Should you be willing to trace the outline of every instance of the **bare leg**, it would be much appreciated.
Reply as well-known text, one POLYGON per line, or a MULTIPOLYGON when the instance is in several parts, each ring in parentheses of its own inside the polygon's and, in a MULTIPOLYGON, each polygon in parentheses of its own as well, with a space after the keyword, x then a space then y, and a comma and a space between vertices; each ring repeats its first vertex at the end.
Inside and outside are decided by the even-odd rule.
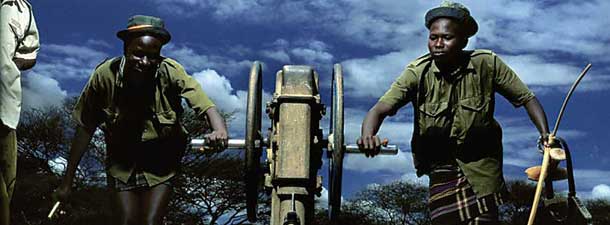
POLYGON ((141 194, 141 199, 142 215, 146 225, 162 225, 163 221, 163 217, 166 215, 171 193, 172 189, 169 185, 165 184, 161 184, 151 188, 147 190, 143 190, 141 194))
POLYGON ((120 210, 120 216, 119 225, 139 225, 141 220, 139 214, 140 213, 138 209, 139 207, 138 201, 141 197, 141 193, 137 191, 122 191, 116 192, 118 207, 119 212, 120 210))

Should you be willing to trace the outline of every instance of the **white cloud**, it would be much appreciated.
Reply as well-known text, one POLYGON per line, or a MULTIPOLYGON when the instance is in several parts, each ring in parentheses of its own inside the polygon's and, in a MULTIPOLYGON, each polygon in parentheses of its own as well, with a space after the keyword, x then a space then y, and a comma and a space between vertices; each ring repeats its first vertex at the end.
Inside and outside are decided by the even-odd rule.
POLYGON ((425 35, 422 18, 426 9, 430 8, 431 4, 419 2, 389 1, 351 1, 347 0, 335 1, 322 0, 308 1, 301 0, 295 1, 263 0, 250 1, 238 0, 221 1, 203 0, 196 1, 192 0, 156 0, 160 11, 173 15, 192 16, 198 14, 210 14, 218 20, 237 20, 242 23, 251 24, 306 24, 313 27, 323 28, 336 35, 345 37, 347 41, 354 42, 381 48, 393 48, 410 43, 412 34, 425 35))
POLYGON ((240 99, 239 95, 233 93, 233 89, 229 81, 226 77, 219 75, 216 71, 212 70, 205 70, 193 74, 193 78, 194 78, 201 84, 204 91, 217 105, 221 110, 228 112, 238 111, 242 111, 246 108, 243 103, 244 99, 240 99))
MULTIPOLYGON (((243 134, 245 133, 245 129, 247 97, 247 90, 234 90, 229 80, 224 76, 220 75, 214 70, 204 70, 200 72, 194 73, 193 77, 200 83, 204 91, 212 100, 220 110, 229 113, 234 113, 234 116, 228 125, 228 127, 231 137, 238 138, 243 138, 243 134)), ((271 98, 271 94, 263 92, 263 104, 271 98)), ((267 118, 263 112, 263 124, 267 124, 265 118, 267 118)))
POLYGON ((593 187, 591 195, 593 199, 605 199, 610 200, 610 186, 609 186, 605 184, 600 184, 593 187))
POLYGON ((512 69, 517 73, 524 83, 531 85, 551 86, 558 85, 570 85, 575 80, 581 70, 574 66, 567 65, 560 63, 555 63, 545 62, 542 56, 530 55, 518 55, 516 56, 501 56, 512 69))
MULTIPOLYGON (((322 189, 320 197, 315 196, 315 207, 319 209, 328 209, 329 199, 329 192, 327 188, 323 186, 322 185, 322 189)), ((345 197, 341 196, 341 201, 344 202, 344 198, 345 197)))
POLYGON ((84 62, 88 65, 96 65, 107 56, 107 54, 89 47, 80 46, 68 44, 68 45, 49 44, 44 46, 44 48, 40 51, 45 51, 44 54, 53 54, 59 58, 61 57, 73 60, 77 60, 80 62, 84 62))
POLYGON ((408 63, 408 60, 415 58, 414 53, 409 51, 402 52, 392 52, 384 55, 380 55, 370 58, 352 59, 341 62, 344 68, 344 87, 351 97, 367 97, 378 98, 383 95, 393 81, 397 78, 408 63))
POLYGON ((590 57, 601 56, 599 49, 607 49, 610 38, 606 35, 599 36, 609 24, 608 20, 599 20, 603 18, 610 7, 610 3, 606 1, 590 1, 586 3, 575 1, 566 1, 556 4, 550 4, 546 2, 518 1, 503 1, 491 3, 481 4, 470 3, 471 10, 481 26, 479 37, 495 47, 512 52, 520 52, 524 51, 533 52, 553 50, 578 55, 583 54, 590 57))
MULTIPOLYGON (((502 123, 503 135, 504 159, 504 166, 514 166, 524 168, 524 169, 541 163, 542 156, 536 146, 536 141, 538 140, 539 134, 535 127, 531 124, 530 120, 524 117, 525 118, 497 118, 502 123)), ((574 141, 586 137, 586 131, 563 129, 558 132, 558 136, 567 140, 574 141)))
POLYGON ((96 46, 105 48, 109 49, 113 47, 111 44, 103 40, 94 39, 90 39, 85 43, 89 46, 96 46))
POLYGON ((23 80, 23 93, 22 100, 24 109, 31 108, 44 108, 52 106, 60 106, 67 95, 67 92, 60 87, 58 81, 50 77, 44 76, 34 72, 29 73, 24 73, 23 80))
POLYGON ((58 157, 48 161, 48 164, 53 173, 61 175, 62 174, 63 174, 67 167, 67 163, 68 163, 66 159, 62 157, 58 157))
MULTIPOLYGON (((436 1, 412 2, 387 0, 377 1, 352 1, 348 0, 330 1, 325 0, 311 1, 290 1, 268 0, 247 1, 243 0, 215 1, 209 0, 155 0, 162 10, 175 15, 175 7, 181 7, 193 11, 189 16, 194 13, 209 14, 220 20, 238 20, 243 23, 266 24, 274 23, 291 24, 307 24, 325 29, 349 41, 384 49, 401 49, 405 46, 423 44, 426 34, 424 19, 426 11, 438 5, 436 1), (163 10, 168 4, 174 7, 163 10)), ((545 51, 554 50, 568 53, 601 56, 602 52, 598 49, 608 49, 610 37, 601 34, 610 24, 609 20, 601 20, 610 8, 610 3, 606 1, 591 1, 584 3, 577 1, 566 1, 554 4, 542 1, 535 2, 523 0, 515 1, 506 0, 490 2, 467 0, 462 2, 469 7, 472 14, 479 23, 480 31, 476 37, 480 41, 508 51, 545 51)))
POLYGON ((288 63, 292 60, 291 59, 289 55, 285 50, 280 49, 278 50, 265 50, 261 51, 261 54, 266 57, 280 62, 283 63, 288 63))
MULTIPOLYGON (((605 49, 610 48, 610 36, 603 33, 610 24, 609 20, 600 20, 610 8, 610 1, 591 1, 584 3, 577 1, 566 1, 552 4, 543 1, 535 2, 522 0, 514 1, 502 0, 493 3, 467 0, 463 2, 468 7, 479 24, 479 33, 472 38, 469 46, 490 48, 506 54, 506 58, 528 85, 570 85, 580 68, 557 60, 563 55, 577 56, 586 59, 607 62, 609 57, 601 57, 605 49)), ((200 8, 201 13, 211 12, 214 17, 220 20, 238 20, 243 23, 265 24, 297 24, 301 26, 309 26, 334 35, 348 42, 389 51, 368 59, 355 59, 345 61, 370 65, 377 61, 386 59, 390 61, 382 66, 389 68, 398 68, 388 72, 395 72, 404 67, 408 61, 426 52, 425 47, 427 31, 423 23, 423 18, 427 10, 439 4, 439 2, 410 2, 386 0, 378 1, 351 1, 347 0, 331 1, 322 0, 314 1, 294 1, 264 0, 253 1, 233 0, 229 1, 193 0, 179 0, 165 1, 156 0, 157 4, 166 5, 171 4, 190 8, 200 8), (400 65, 395 66, 394 62, 400 60, 400 65), (392 58, 399 55, 408 57, 392 58), (249 18, 246 22, 241 18, 249 18)), ((333 53, 316 52, 313 48, 301 49, 297 47, 291 51, 281 50, 264 50, 261 55, 286 63, 293 59, 288 57, 290 52, 304 58, 328 60, 333 53)), ((380 90, 379 85, 388 83, 386 78, 371 83, 366 79, 362 79, 361 83, 370 85, 354 86, 353 89, 368 90, 380 90)), ((608 79, 593 79, 605 81, 600 83, 586 81, 587 90, 597 90, 610 88, 608 79)), ((372 68, 362 72, 386 72, 377 68, 372 68)), ((367 76, 353 75, 359 79, 367 76)), ((357 92, 366 95, 372 94, 357 92)))
POLYGON ((210 69, 224 71, 231 77, 237 76, 238 73, 251 66, 252 62, 248 60, 236 60, 228 57, 216 55, 207 55, 198 53, 195 49, 185 46, 180 46, 170 43, 165 46, 162 50, 164 55, 175 59, 184 66, 187 71, 200 71, 210 69))
POLYGON ((311 63, 313 64, 317 64, 328 63, 332 61, 333 57, 331 54, 322 50, 313 49, 309 48, 296 48, 291 50, 291 53, 295 56, 305 61, 306 62, 321 62, 319 63, 311 63))
POLYGON ((318 40, 299 40, 292 42, 285 39, 277 39, 273 43, 265 45, 270 49, 260 51, 260 54, 268 58, 284 63, 298 64, 319 65, 327 65, 332 63, 334 57, 330 52, 330 46, 323 42, 318 40))
POLYGON ((35 73, 45 77, 48 77, 60 80, 83 80, 87 79, 96 66, 109 56, 105 53, 89 47, 73 45, 69 44, 65 45, 51 44, 46 44, 41 50, 36 66, 31 70, 35 73))

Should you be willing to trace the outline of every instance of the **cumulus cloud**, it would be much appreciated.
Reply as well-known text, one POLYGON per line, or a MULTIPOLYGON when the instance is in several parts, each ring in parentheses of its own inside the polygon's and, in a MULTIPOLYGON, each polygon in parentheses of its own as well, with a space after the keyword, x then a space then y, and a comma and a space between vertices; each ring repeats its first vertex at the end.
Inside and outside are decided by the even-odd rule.
POLYGON ((316 40, 312 40, 314 41, 309 42, 304 46, 291 49, 290 53, 297 58, 309 64, 326 64, 331 63, 333 59, 333 55, 328 52, 328 46, 324 42, 316 40))
MULTIPOLYGON (((574 172, 575 183, 578 190, 578 195, 587 198, 604 198, 609 199, 610 195, 610 187, 606 184, 610 184, 610 171, 607 171, 595 169, 575 169, 574 172)), ((582 167, 582 164, 575 164, 576 168, 579 165, 582 167)), ((567 187, 563 187, 563 188, 567 190, 567 187)))
POLYGON ((109 43, 107 41, 95 39, 90 39, 86 41, 86 45, 91 46, 96 46, 108 49, 110 49, 114 47, 109 43))
POLYGON ((200 71, 210 69, 224 71, 229 76, 235 76, 252 65, 252 62, 248 60, 237 60, 229 57, 211 54, 202 54, 190 47, 182 45, 177 45, 170 43, 165 46, 162 50, 164 55, 175 59, 183 65, 187 71, 200 71))
MULTIPOLYGON (((320 197, 316 196, 315 199, 315 203, 316 201, 315 207, 321 209, 328 209, 329 200, 328 195, 329 197, 329 193, 327 188, 323 186, 322 189, 320 197)), ((341 196, 341 199, 343 203, 343 196, 341 196)))
POLYGON ((469 4, 474 15, 479 18, 482 33, 478 36, 484 42, 497 48, 513 52, 532 51, 558 51, 577 55, 582 54, 593 57, 602 55, 600 49, 607 49, 610 38, 606 35, 600 37, 600 33, 610 24, 607 20, 600 20, 610 8, 610 4, 606 1, 590 1, 585 3, 577 1, 565 1, 558 4, 550 4, 546 2, 518 1, 502 1, 498 3, 474 4, 474 2, 469 4), (533 18, 545 18, 543 19, 531 19, 533 18))
POLYGON ((383 95, 393 81, 397 78, 408 63, 408 59, 414 59, 415 57, 413 51, 406 51, 402 52, 392 52, 387 54, 375 56, 371 58, 366 58, 352 59, 341 62, 344 68, 344 86, 351 97, 365 97, 378 98, 383 95))
POLYGON ((598 184, 600 185, 596 185, 592 190, 591 197, 595 199, 605 199, 610 200, 610 186, 609 186, 605 184, 598 184))
MULTIPOLYGON (((347 0, 331 1, 326 0, 308 1, 296 1, 262 0, 255 1, 233 0, 229 1, 193 0, 155 0, 162 11, 175 12, 175 7, 190 9, 197 8, 201 10, 189 10, 203 14, 210 14, 220 20, 241 20, 241 18, 250 18, 244 23, 267 24, 271 22, 284 24, 299 23, 323 28, 339 36, 348 37, 346 41, 353 41, 374 47, 397 50, 417 39, 427 36, 423 18, 427 10, 438 5, 438 2, 411 2, 384 0, 380 1, 351 1, 347 0), (167 10, 162 9, 169 5, 176 6, 167 10)), ((608 37, 599 35, 610 22, 599 20, 610 7, 610 3, 603 1, 592 1, 585 3, 578 1, 565 1, 554 5, 543 1, 535 2, 522 0, 516 1, 503 0, 494 2, 464 1, 480 25, 480 32, 477 36, 477 41, 508 51, 554 50, 567 52, 577 48, 582 53, 600 56, 600 49, 608 48, 608 37), (599 41, 600 37, 607 41, 599 41), (548 44, 551 39, 554 44, 548 44), (531 18, 545 18, 544 20, 531 18)))
POLYGON ((218 106, 221 110, 229 112, 241 110, 246 109, 242 101, 239 96, 241 94, 233 94, 234 91, 229 81, 226 77, 219 75, 216 71, 212 70, 205 70, 193 74, 193 77, 199 82, 206 93, 218 106))
POLYGON ((341 37, 346 37, 346 41, 354 42, 381 48, 393 48, 409 43, 412 35, 425 35, 422 19, 426 9, 432 5, 425 2, 381 1, 353 1, 343 0, 337 1, 321 0, 307 1, 303 0, 291 1, 269 0, 246 1, 242 0, 219 1, 205 0, 154 0, 159 6, 160 11, 176 15, 176 11, 185 13, 178 13, 178 15, 191 16, 198 14, 210 14, 218 20, 238 20, 243 23, 260 24, 306 24, 311 27, 322 28, 341 37), (191 10, 195 8, 200 10, 191 10))
MULTIPOLYGON (((535 2, 522 0, 516 1, 503 0, 495 2, 464 1, 479 24, 479 33, 471 39, 469 46, 475 48, 490 48, 505 54, 508 60, 523 77, 527 84, 547 86, 569 84, 579 69, 572 64, 559 60, 569 54, 573 59, 608 62, 608 57, 601 57, 604 51, 599 50, 610 48, 610 36, 601 34, 610 23, 606 20, 600 20, 610 8, 610 3, 605 1, 592 1, 584 3, 577 1, 566 1, 552 4, 542 1, 535 2)), ((438 2, 411 2, 384 0, 380 1, 358 1, 338 0, 295 1, 263 0, 253 1, 233 0, 229 1, 193 0, 177 0, 165 1, 156 0, 159 5, 176 5, 190 9, 199 8, 201 13, 212 12, 213 17, 222 20, 238 20, 243 23, 253 23, 258 25, 275 24, 298 24, 332 34, 346 41, 373 48, 386 50, 386 52, 368 59, 354 59, 345 62, 370 64, 387 58, 390 62, 385 67, 401 69, 410 60, 426 52, 424 46, 426 42, 427 31, 423 24, 423 18, 427 10, 438 5, 438 2), (395 60, 400 60, 402 65, 393 66, 395 60), (395 59, 389 57, 398 55, 407 56, 395 59), (241 18, 250 18, 247 22, 241 18)), ((291 61, 290 53, 308 58, 329 59, 332 53, 316 51, 312 48, 301 48, 297 47, 288 51, 280 49, 262 51, 262 55, 286 63, 291 61)), ((608 79, 595 79, 587 85, 587 90, 600 90, 610 88, 608 79)), ((378 88, 381 83, 388 83, 386 78, 372 83, 362 79, 364 83, 372 85, 354 87, 354 89, 377 90, 386 88, 378 88)), ((373 72, 380 69, 370 69, 366 72, 373 72)), ((367 78, 359 75, 353 75, 358 78, 367 78)), ((366 96, 371 93, 358 93, 366 96)))
POLYGON ((106 53, 87 46, 79 46, 70 44, 64 45, 54 44, 46 44, 41 50, 36 66, 32 69, 35 73, 45 77, 49 77, 60 80, 83 80, 87 79, 97 64, 98 65, 104 59, 110 57, 106 53))
POLYGON ((276 49, 278 50, 265 50, 261 51, 261 54, 266 57, 280 62, 283 63, 289 63, 291 60, 290 55, 285 50, 281 49, 276 49))
POLYGON ((219 20, 224 20, 226 19, 233 20, 241 18, 249 18, 241 21, 254 24, 273 21, 281 19, 286 22, 291 21, 302 21, 308 18, 313 18, 314 12, 308 9, 309 6, 321 5, 315 1, 310 2, 306 1, 289 1, 289 2, 273 0, 257 0, 253 1, 245 0, 227 0, 223 1, 205 0, 154 0, 160 11, 166 13, 174 13, 179 12, 178 15, 189 17, 202 14, 208 14, 219 20))
POLYGON ((67 95, 67 92, 61 88, 58 81, 50 77, 45 76, 32 72, 34 73, 24 74, 23 79, 23 91, 22 100, 24 109, 33 108, 46 108, 52 106, 60 106, 67 95))
POLYGON ((511 55, 502 57, 506 62, 520 77, 525 84, 532 85, 548 86, 561 85, 569 85, 573 82, 580 72, 580 68, 560 63, 545 62, 541 56, 531 55, 511 55))
POLYGON ((273 43, 265 45, 268 49, 260 51, 260 54, 268 58, 284 63, 298 64, 319 65, 324 65, 331 64, 334 59, 330 46, 324 42, 317 40, 299 40, 292 42, 285 39, 276 39, 273 43))
MULTIPOLYGON (((541 155, 537 149, 536 142, 539 136, 539 134, 528 118, 524 117, 499 117, 498 120, 502 123, 503 135, 504 159, 504 166, 514 166, 522 168, 526 168, 531 166, 540 164, 541 155)), ((586 132, 579 130, 563 129, 557 134, 562 138, 573 141, 581 139, 586 136, 586 132)))
MULTIPOLYGON (((229 124, 228 123, 230 134, 234 137, 240 137, 245 132, 245 128, 247 99, 247 90, 234 90, 230 82, 226 77, 219 74, 214 70, 204 70, 193 74, 193 77, 201 84, 202 88, 220 110, 229 113, 233 113, 233 117, 229 124)), ((271 98, 271 94, 263 92, 263 104, 271 98)), ((267 118, 263 115, 263 119, 267 118)))

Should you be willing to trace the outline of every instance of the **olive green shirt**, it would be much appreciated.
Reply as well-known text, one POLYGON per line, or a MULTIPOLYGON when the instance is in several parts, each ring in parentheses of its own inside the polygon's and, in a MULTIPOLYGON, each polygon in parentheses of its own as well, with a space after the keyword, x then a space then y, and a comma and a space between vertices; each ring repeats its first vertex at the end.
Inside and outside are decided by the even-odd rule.
POLYGON ((411 101, 415 108, 414 134, 412 140, 412 152, 418 176, 426 174, 437 165, 452 163, 459 165, 478 197, 502 191, 505 187, 502 171, 502 131, 494 117, 495 93, 499 93, 517 108, 532 99, 534 95, 518 77, 496 54, 488 50, 477 50, 473 51, 464 51, 462 65, 453 72, 444 74, 438 69, 429 54, 425 55, 410 63, 379 101, 391 106, 394 112, 411 101))
POLYGON ((124 81, 121 68, 123 64, 122 56, 105 61, 96 68, 82 92, 73 112, 73 118, 79 125, 88 130, 94 130, 98 127, 104 131, 107 153, 107 172, 113 177, 122 181, 127 182, 135 168, 142 171, 151 186, 165 181, 174 176, 186 144, 186 130, 181 126, 180 118, 183 111, 182 104, 182 98, 202 119, 205 111, 214 106, 197 81, 186 73, 183 67, 174 60, 166 58, 161 62, 153 82, 140 88, 130 87, 124 81), (145 145, 147 149, 141 148, 145 145))

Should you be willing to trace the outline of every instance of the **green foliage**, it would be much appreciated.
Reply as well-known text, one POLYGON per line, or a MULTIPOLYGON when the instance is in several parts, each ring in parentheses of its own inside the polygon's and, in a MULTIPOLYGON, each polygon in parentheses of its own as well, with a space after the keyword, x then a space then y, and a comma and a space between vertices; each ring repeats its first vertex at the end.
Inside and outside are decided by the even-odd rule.
MULTIPOLYGON (((429 213, 427 207, 427 202, 428 192, 427 188, 419 184, 410 183, 405 181, 400 181, 381 185, 372 185, 357 193, 354 198, 343 203, 341 214, 338 219, 337 224, 388 225, 425 225, 430 224, 429 213)), ((331 224, 325 217, 324 213, 317 212, 317 224, 331 224)))
POLYGON ((593 223, 595 225, 601 225, 610 224, 610 200, 606 199, 596 199, 594 200, 590 200, 585 202, 586 207, 592 215, 593 223))

